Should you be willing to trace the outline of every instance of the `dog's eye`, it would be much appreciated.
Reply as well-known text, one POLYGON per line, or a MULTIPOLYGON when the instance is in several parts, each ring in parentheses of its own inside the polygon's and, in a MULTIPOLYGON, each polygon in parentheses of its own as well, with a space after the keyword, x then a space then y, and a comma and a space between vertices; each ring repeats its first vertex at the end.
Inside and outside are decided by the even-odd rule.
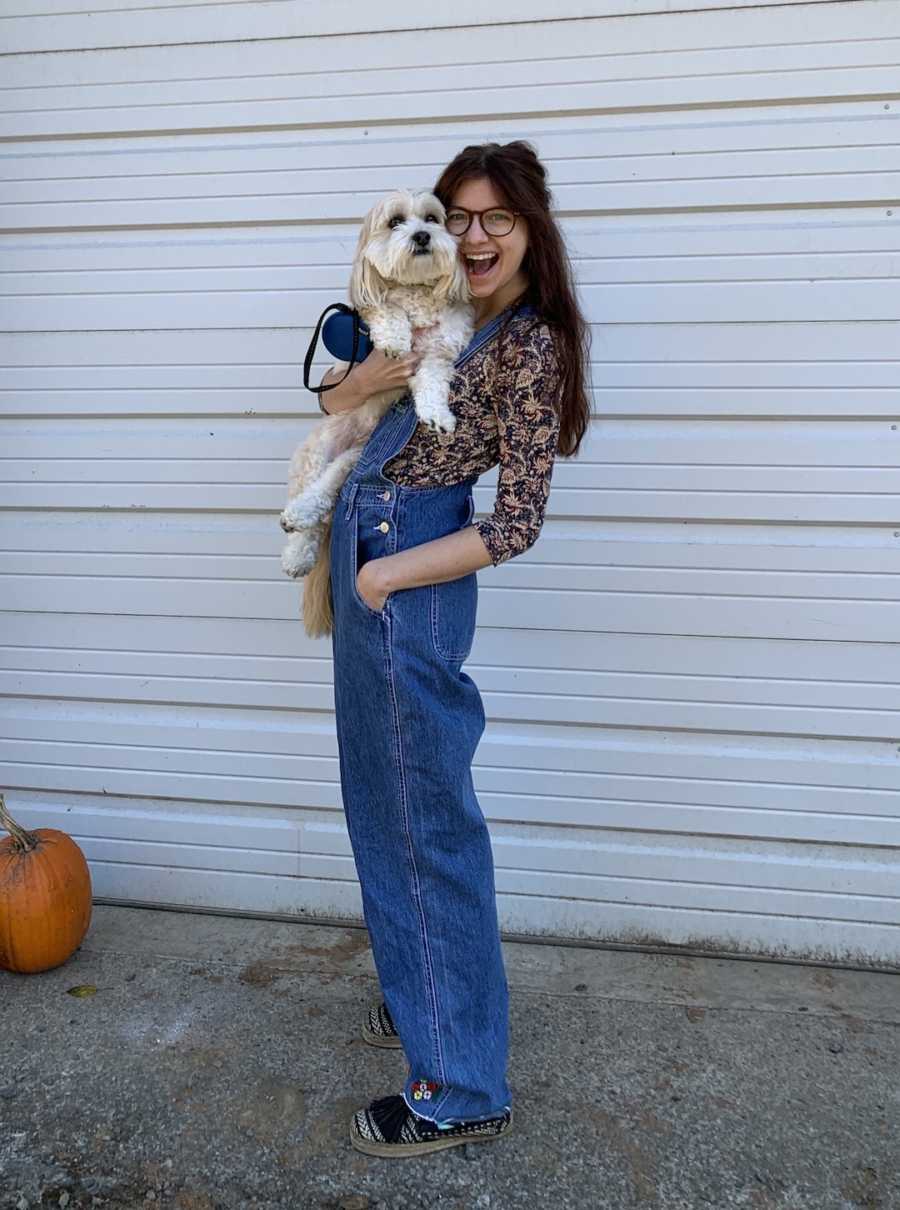
POLYGON ((389 220, 388 226, 392 229, 401 224, 405 221, 403 216, 396 215, 389 220))
POLYGON ((439 219, 437 215, 433 214, 429 214, 425 216, 425 222, 439 223, 439 219))

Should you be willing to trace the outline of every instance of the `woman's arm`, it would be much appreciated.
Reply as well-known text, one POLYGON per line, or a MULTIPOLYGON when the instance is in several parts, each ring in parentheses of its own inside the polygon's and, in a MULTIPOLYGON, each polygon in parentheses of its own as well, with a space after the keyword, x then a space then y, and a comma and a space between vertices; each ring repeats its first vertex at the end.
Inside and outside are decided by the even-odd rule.
POLYGON ((473 525, 393 554, 368 561, 358 572, 357 586, 363 598, 375 608, 381 610, 388 594, 399 589, 410 588, 449 581, 491 565, 491 558, 473 525))
MULTIPOLYGON (((418 364, 420 355, 413 353, 400 358, 390 358, 380 350, 374 348, 363 361, 355 364, 343 382, 332 390, 319 393, 319 406, 328 416, 351 410, 360 406, 372 395, 385 390, 406 387, 418 364)), ((327 371, 323 379, 323 385, 339 381, 344 371, 333 367, 327 371)))
POLYGON ((561 375, 552 334, 548 325, 544 323, 528 328, 504 369, 498 375, 497 387, 493 394, 498 430, 500 456, 495 503, 490 515, 473 523, 495 566, 523 553, 535 543, 542 529, 559 439, 560 421, 557 404, 561 375))
POLYGON ((502 375, 493 394, 497 414, 500 458, 495 506, 490 516, 453 533, 394 554, 371 560, 361 568, 356 581, 361 594, 373 608, 380 609, 390 591, 448 581, 514 557, 534 544, 543 524, 558 440, 559 419, 555 406, 559 383, 559 369, 549 328, 542 324, 529 333, 510 370, 502 375))

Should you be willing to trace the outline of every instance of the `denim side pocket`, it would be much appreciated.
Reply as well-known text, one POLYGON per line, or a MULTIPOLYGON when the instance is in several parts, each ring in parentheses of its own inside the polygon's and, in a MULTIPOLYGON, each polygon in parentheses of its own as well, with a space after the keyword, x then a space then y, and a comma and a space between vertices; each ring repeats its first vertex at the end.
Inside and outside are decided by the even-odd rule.
MULTIPOLYGON (((349 544, 350 564, 350 587, 352 595, 362 609, 371 616, 384 621, 386 614, 386 608, 379 612, 373 609, 365 601, 360 595, 357 584, 357 576, 360 569, 368 560, 368 556, 365 551, 361 551, 361 545, 359 533, 359 515, 360 509, 358 505, 353 509, 353 518, 350 527, 350 540, 349 544)), ((389 594, 385 602, 385 608, 388 601, 393 594, 389 594)))
MULTIPOLYGON (((454 580, 431 584, 430 589, 430 606, 432 643, 435 653, 441 658, 450 662, 462 662, 469 656, 473 644, 476 625, 478 589, 477 575, 474 571, 454 580)), ((470 493, 466 519, 460 529, 468 527, 474 514, 474 498, 470 493)))

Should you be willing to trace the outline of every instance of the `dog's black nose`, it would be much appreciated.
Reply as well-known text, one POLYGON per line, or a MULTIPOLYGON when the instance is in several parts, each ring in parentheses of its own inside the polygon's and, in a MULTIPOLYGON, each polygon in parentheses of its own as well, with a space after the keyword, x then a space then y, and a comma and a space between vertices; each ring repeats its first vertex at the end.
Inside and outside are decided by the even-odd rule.
POLYGON ((415 245, 419 247, 427 247, 432 237, 428 231, 420 230, 413 233, 412 240, 415 245))

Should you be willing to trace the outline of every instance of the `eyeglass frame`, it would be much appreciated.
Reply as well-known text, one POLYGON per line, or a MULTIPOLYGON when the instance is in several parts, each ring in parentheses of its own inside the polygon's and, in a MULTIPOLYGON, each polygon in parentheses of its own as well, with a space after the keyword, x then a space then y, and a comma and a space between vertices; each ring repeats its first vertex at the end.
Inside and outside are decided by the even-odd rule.
POLYGON ((510 234, 515 227, 517 217, 521 216, 524 212, 512 210, 503 206, 492 206, 479 211, 470 210, 458 205, 453 205, 446 208, 447 219, 453 211, 462 211, 469 216, 467 226, 460 232, 447 231, 455 238, 460 237, 466 234, 471 227, 472 219, 477 216, 483 231, 487 235, 491 235, 483 226, 482 218, 484 214, 493 211, 503 211, 513 215, 513 222, 509 229, 501 235, 493 235, 492 238, 504 238, 510 234))

